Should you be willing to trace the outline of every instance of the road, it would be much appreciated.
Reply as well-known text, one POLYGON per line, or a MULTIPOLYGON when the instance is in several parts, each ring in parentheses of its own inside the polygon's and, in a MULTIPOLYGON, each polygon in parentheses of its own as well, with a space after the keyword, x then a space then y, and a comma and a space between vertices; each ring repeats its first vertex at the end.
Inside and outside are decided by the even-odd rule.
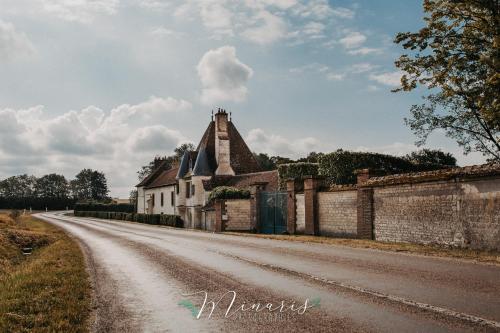
POLYGON ((41 213, 36 216, 65 229, 78 240, 85 252, 95 291, 94 332, 343 332, 491 332, 500 331, 500 267, 463 261, 347 247, 265 239, 146 225, 128 222, 66 216, 61 213, 41 213), (212 314, 210 301, 217 302, 220 298, 212 314))

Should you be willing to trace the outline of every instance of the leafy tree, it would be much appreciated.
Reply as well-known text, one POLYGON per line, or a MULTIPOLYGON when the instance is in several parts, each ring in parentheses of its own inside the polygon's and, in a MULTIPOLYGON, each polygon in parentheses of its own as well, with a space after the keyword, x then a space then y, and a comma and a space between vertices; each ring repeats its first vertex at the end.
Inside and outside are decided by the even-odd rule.
POLYGON ((25 198, 34 196, 36 181, 37 181, 36 177, 25 175, 14 176, 7 178, 0 182, 0 197, 9 198, 15 197, 16 198, 25 198))
POLYGON ((76 175, 75 179, 71 181, 71 189, 73 196, 79 200, 92 200, 101 201, 107 199, 109 191, 108 189, 106 177, 105 177, 104 173, 90 169, 84 169, 76 175))
POLYGON ((131 190, 129 194, 129 200, 130 204, 136 205, 138 196, 138 192, 135 188, 134 190, 131 190))
POLYGON ((272 156, 270 159, 273 164, 274 162, 274 165, 279 166, 280 164, 284 164, 292 163, 296 162, 291 159, 286 157, 276 156, 272 156))
POLYGON ((269 158, 268 154, 262 153, 256 154, 258 153, 253 153, 254 156, 261 168, 265 171, 275 170, 276 169, 276 165, 272 162, 270 156, 269 158))
POLYGON ((421 149, 423 150, 416 151, 406 155, 405 158, 412 163, 418 165, 433 165, 452 166, 456 166, 456 158, 450 153, 446 153, 440 150, 421 149))
POLYGON ((325 154, 320 152, 319 153, 315 152, 310 152, 307 157, 298 159, 297 162, 303 162, 314 163, 318 163, 320 158, 325 154))
POLYGON ((174 149, 174 155, 166 156, 161 156, 157 155, 146 165, 141 167, 141 169, 137 172, 139 181, 141 181, 149 175, 158 167, 161 162, 166 161, 169 163, 168 167, 171 167, 173 163, 180 160, 186 151, 193 151, 196 149, 194 145, 190 143, 183 143, 178 147, 174 149))
POLYGON ((37 197, 42 198, 69 198, 69 185, 67 180, 63 175, 53 174, 49 174, 37 179, 35 186, 35 192, 37 197))
POLYGON ((411 53, 400 56, 395 63, 404 73, 401 79, 401 87, 394 91, 411 91, 420 86, 427 88, 428 93, 424 97, 424 104, 411 106, 411 118, 404 120, 419 138, 416 144, 423 145, 430 133, 437 129, 443 129, 448 137, 455 139, 463 148, 465 153, 472 151, 478 151, 493 159, 500 160, 500 104, 499 100, 500 82, 500 11, 499 0, 424 0, 425 21, 426 26, 416 32, 406 32, 397 34, 394 42, 400 44, 411 53))

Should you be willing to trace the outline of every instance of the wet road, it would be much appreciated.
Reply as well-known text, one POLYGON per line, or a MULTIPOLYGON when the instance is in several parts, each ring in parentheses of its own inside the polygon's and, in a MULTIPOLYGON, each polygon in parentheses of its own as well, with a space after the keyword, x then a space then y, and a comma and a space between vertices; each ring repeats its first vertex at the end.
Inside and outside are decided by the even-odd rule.
POLYGON ((500 331, 500 267, 448 259, 442 259, 364 249, 358 249, 336 246, 272 240, 145 225, 127 222, 65 216, 59 213, 43 213, 36 216, 63 228, 80 241, 86 255, 95 290, 95 317, 93 329, 100 332, 209 332, 217 331, 238 332, 334 332, 338 331, 383 332, 443 332, 500 331), (210 301, 216 302, 220 299, 211 315, 210 301), (206 304, 198 318, 206 297, 206 304))

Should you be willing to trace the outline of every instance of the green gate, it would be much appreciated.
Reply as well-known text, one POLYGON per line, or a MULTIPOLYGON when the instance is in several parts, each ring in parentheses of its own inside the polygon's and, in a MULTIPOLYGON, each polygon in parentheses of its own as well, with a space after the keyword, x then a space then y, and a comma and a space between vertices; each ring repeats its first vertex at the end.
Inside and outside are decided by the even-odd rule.
POLYGON ((287 230, 287 192, 261 192, 259 205, 260 213, 260 223, 261 227, 260 229, 261 233, 270 234, 284 234, 287 230))

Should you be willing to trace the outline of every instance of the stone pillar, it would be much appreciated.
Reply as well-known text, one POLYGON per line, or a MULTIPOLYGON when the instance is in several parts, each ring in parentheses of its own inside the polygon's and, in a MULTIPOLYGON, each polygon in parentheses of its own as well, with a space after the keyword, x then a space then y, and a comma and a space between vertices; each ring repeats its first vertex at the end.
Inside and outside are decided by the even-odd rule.
POLYGON ((296 193, 298 181, 294 179, 289 179, 286 184, 287 188, 287 232, 290 234, 295 234, 296 232, 296 193))
POLYGON ((223 214, 225 214, 225 201, 223 200, 216 200, 214 204, 215 206, 215 232, 220 232, 224 231, 224 227, 223 214))
POLYGON ((313 176, 309 176, 304 179, 304 188, 305 210, 305 235, 319 235, 319 228, 317 212, 317 192, 321 184, 322 179, 313 176))
POLYGON ((371 174, 369 169, 362 169, 360 170, 356 170, 357 178, 357 238, 364 239, 373 239, 373 222, 374 218, 373 211, 373 188, 364 185, 366 181, 370 178, 371 174))
POLYGON ((260 214, 259 210, 260 194, 261 190, 259 185, 254 185, 250 188, 251 196, 251 201, 250 214, 252 229, 254 232, 258 232, 260 228, 259 229, 260 224, 259 215, 260 214))

